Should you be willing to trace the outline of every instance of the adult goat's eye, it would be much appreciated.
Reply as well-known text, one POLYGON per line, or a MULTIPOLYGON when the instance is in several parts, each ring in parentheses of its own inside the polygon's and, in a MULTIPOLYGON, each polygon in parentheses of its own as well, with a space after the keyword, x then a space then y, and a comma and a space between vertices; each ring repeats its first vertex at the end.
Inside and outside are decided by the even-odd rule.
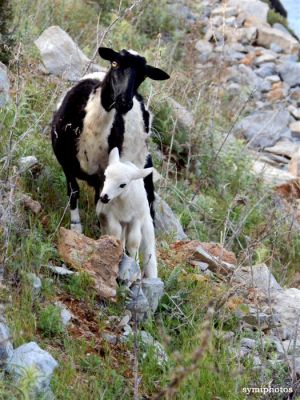
POLYGON ((120 184, 120 188, 123 188, 127 185, 124 183, 122 184, 120 184))
POLYGON ((118 67, 118 63, 115 61, 113 61, 111 65, 113 68, 117 68, 118 67))

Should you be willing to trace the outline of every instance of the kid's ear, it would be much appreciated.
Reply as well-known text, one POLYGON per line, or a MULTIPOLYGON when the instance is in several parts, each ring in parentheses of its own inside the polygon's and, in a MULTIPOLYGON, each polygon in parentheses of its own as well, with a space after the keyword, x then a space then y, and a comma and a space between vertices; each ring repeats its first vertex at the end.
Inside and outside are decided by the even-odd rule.
POLYGON ((101 58, 102 58, 109 61, 115 61, 117 58, 119 54, 117 52, 110 48, 103 47, 99 47, 98 52, 101 58))
POLYGON ((144 178, 151 174, 152 172, 153 174, 153 167, 149 167, 151 168, 140 169, 136 171, 133 178, 134 180, 144 178))
POLYGON ((152 66, 150 65, 146 65, 146 76, 153 80, 165 80, 170 78, 170 77, 167 73, 160 69, 152 66))
POLYGON ((109 159, 108 164, 110 165, 119 161, 119 151, 117 147, 116 147, 112 149, 109 155, 109 159))

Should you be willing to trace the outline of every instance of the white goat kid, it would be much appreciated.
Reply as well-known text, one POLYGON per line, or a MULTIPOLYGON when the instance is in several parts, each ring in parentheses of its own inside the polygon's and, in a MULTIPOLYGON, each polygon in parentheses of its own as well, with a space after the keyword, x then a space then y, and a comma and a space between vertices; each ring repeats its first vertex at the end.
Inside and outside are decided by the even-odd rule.
POLYGON ((113 235, 123 242, 124 249, 126 248, 130 256, 135 259, 138 259, 140 250, 143 257, 143 264, 144 276, 148 278, 157 278, 157 264, 155 248, 155 239, 154 228, 143 180, 147 176, 153 172, 153 168, 140 169, 130 162, 121 162, 118 149, 116 146, 109 154, 108 166, 105 171, 105 177, 104 186, 98 202, 96 211, 101 223, 101 229, 103 234, 113 235))

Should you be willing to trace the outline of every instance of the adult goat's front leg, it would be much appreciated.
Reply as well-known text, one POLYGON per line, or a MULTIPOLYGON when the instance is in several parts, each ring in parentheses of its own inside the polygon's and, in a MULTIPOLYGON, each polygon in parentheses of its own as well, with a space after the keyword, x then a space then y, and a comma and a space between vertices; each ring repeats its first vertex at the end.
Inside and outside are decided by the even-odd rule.
POLYGON ((79 208, 78 209, 79 191, 79 186, 76 180, 76 178, 72 177, 66 177, 67 179, 68 193, 70 206, 71 222, 71 230, 75 231, 79 233, 82 233, 82 227, 80 219, 79 208))

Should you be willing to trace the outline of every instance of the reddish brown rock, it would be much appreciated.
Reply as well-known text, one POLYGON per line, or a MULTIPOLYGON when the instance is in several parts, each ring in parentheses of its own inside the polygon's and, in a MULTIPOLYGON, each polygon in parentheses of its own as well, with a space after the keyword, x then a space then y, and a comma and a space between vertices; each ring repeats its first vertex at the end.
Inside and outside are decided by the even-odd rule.
POLYGON ((113 299, 116 295, 117 284, 116 280, 118 275, 119 265, 123 251, 120 241, 113 237, 108 236, 104 236, 97 240, 94 240, 76 232, 64 228, 60 228, 60 233, 58 245, 58 254, 68 265, 81 272, 87 272, 93 278, 96 290, 100 297, 107 299, 113 299))
POLYGON ((223 275, 227 275, 233 272, 234 268, 237 263, 237 261, 234 253, 226 250, 220 244, 216 243, 202 243, 196 240, 190 241, 178 241, 171 245, 172 250, 176 251, 176 259, 182 262, 187 262, 193 265, 197 261, 201 261, 206 263, 209 265, 209 269, 214 272, 223 275))

